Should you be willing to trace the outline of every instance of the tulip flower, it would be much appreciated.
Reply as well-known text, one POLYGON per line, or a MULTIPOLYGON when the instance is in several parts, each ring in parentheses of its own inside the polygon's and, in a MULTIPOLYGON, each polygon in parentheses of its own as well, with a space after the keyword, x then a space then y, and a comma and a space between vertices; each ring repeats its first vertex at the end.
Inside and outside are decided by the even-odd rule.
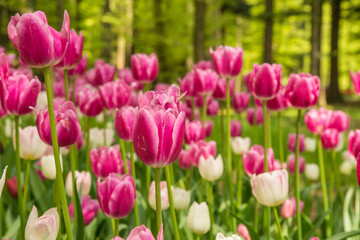
POLYGON ((316 148, 316 139, 311 138, 307 137, 306 137, 304 141, 305 149, 305 151, 310 152, 315 152, 316 148))
POLYGON ((242 130, 241 122, 237 120, 232 120, 230 123, 230 127, 231 137, 236 137, 241 136, 242 130))
POLYGON ((282 70, 282 66, 277 64, 271 64, 265 63, 261 65, 255 64, 253 68, 252 76, 249 83, 250 89, 253 95, 257 98, 263 100, 269 100, 275 97, 278 92, 279 92, 281 85, 282 70))
POLYGON ((143 89, 143 84, 140 82, 136 81, 136 80, 133 76, 130 68, 123 68, 125 69, 120 69, 118 72, 118 78, 123 81, 127 84, 133 88, 131 89, 137 90, 139 91, 143 89))
POLYGON ((115 72, 115 67, 107 63, 100 59, 95 62, 95 68, 92 69, 88 71, 85 75, 86 80, 92 85, 95 87, 98 87, 104 85, 105 83, 112 82, 114 78, 115 72))
POLYGON ((311 237, 310 240, 321 240, 317 237, 311 237))
POLYGON ((180 188, 174 188, 173 193, 174 206, 176 210, 183 210, 187 208, 190 204, 191 196, 191 192, 190 190, 188 191, 184 189, 180 188))
POLYGON ((343 161, 340 166, 339 168, 339 172, 342 174, 346 176, 349 176, 351 174, 352 170, 356 168, 356 162, 355 165, 351 162, 349 161, 343 161))
POLYGON ((212 69, 212 62, 210 61, 206 61, 202 60, 200 61, 193 66, 194 69, 200 69, 204 70, 208 69, 212 69))
POLYGON ((81 113, 87 116, 92 117, 98 116, 99 114, 103 112, 104 106, 98 90, 89 86, 83 88, 77 92, 76 99, 81 113))
MULTIPOLYGON (((78 139, 81 129, 79 121, 76 114, 76 110, 74 104, 70 101, 66 101, 62 104, 55 100, 54 102, 54 110, 57 136, 59 147, 68 146, 74 144, 78 139)), ((47 144, 52 145, 52 141, 51 137, 50 126, 49 114, 48 110, 40 110, 37 116, 36 123, 39 135, 42 140, 47 144)))
POLYGON ((290 105, 296 108, 302 109, 312 107, 317 103, 320 92, 320 81, 318 77, 310 74, 301 73, 299 74, 292 74, 290 75, 288 83, 286 87, 285 94, 287 101, 290 105))
MULTIPOLYGON (((288 137, 288 147, 289 151, 294 152, 295 152, 296 142, 296 134, 289 134, 288 137)), ((305 136, 302 134, 300 134, 299 137, 299 151, 302 152, 305 150, 305 136)))
POLYGON ((52 240, 56 240, 59 230, 60 219, 56 208, 52 208, 48 210, 39 218, 38 215, 37 209, 34 205, 28 219, 25 230, 25 240, 41 239, 52 240))
POLYGON ((194 152, 192 152, 188 150, 182 149, 179 155, 179 164, 180 168, 185 169, 190 169, 192 166, 193 161, 194 163, 194 152))
POLYGON ((141 161, 147 165, 154 168, 160 168, 172 164, 177 158, 182 148, 184 136, 185 124, 185 112, 180 112, 178 116, 174 111, 168 111, 159 105, 151 107, 149 106, 144 107, 139 111, 133 127, 133 140, 135 152, 141 161))
POLYGON ((201 156, 203 156, 205 159, 208 158, 211 154, 214 158, 216 154, 216 143, 215 141, 211 141, 207 142, 202 140, 196 143, 192 143, 191 146, 190 151, 193 157, 193 161, 192 164, 197 167, 201 156))
MULTIPOLYGON (((40 138, 37 130, 35 126, 29 126, 23 129, 19 128, 20 150, 20 156, 22 159, 29 160, 35 160, 40 158, 45 152, 47 148, 47 145, 42 142, 40 138)), ((15 136, 13 136, 13 144, 15 147, 15 136)))
MULTIPOLYGON (((226 79, 224 78, 220 78, 222 79, 219 79, 212 94, 213 97, 219 100, 225 100, 226 98, 226 79)), ((232 97, 234 94, 235 80, 233 79, 232 78, 229 82, 230 94, 232 97)))
POLYGON ((308 128, 308 130, 315 134, 319 134, 329 127, 329 122, 331 118, 332 114, 332 111, 328 111, 328 110, 324 108, 321 108, 317 110, 316 109, 312 109, 308 112, 305 115, 304 120, 308 128))
POLYGON ((332 149, 336 147, 338 145, 339 141, 339 133, 337 129, 333 128, 329 128, 322 132, 321 135, 320 134, 322 144, 325 149, 332 149))
MULTIPOLYGON (((264 172, 264 149, 262 146, 258 145, 253 145, 247 153, 243 153, 243 162, 245 171, 250 178, 253 174, 259 174, 264 172)), ((273 151, 270 147, 268 150, 267 148, 267 155, 268 167, 269 171, 270 171, 274 170, 274 155, 273 151)))
POLYGON ((110 109, 120 108, 126 105, 129 101, 131 94, 131 87, 126 84, 125 82, 121 81, 116 81, 114 82, 109 82, 99 87, 99 91, 102 101, 104 105, 107 109, 112 110, 110 109))
POLYGON ((210 48, 210 52, 212 59, 213 65, 217 73, 222 76, 230 76, 234 77, 238 75, 239 74, 242 67, 243 61, 243 49, 239 47, 234 48, 229 46, 219 46, 214 52, 212 48, 210 48))
POLYGON ((90 140, 90 146, 91 148, 95 148, 104 146, 104 137, 106 137, 105 142, 105 146, 107 146, 111 145, 114 141, 114 130, 109 128, 105 129, 100 129, 96 127, 95 128, 91 128, 89 133, 90 137, 89 142, 90 140), (105 131, 105 135, 104 133, 105 131))
POLYGON ((81 59, 75 68, 72 69, 68 71, 69 76, 79 76, 83 75, 86 69, 87 65, 87 55, 85 54, 81 59))
POLYGON ((231 140, 232 151, 233 149, 234 154, 238 155, 242 155, 242 154, 247 152, 249 150, 250 146, 250 138, 248 137, 243 138, 241 137, 236 137, 231 140))
MULTIPOLYGON (((288 156, 287 163, 288 168, 291 173, 295 174, 295 156, 296 155, 292 154, 288 156)), ((298 160, 299 162, 299 172, 300 174, 304 172, 305 168, 305 158, 301 156, 300 155, 298 160)))
POLYGON ((353 155, 355 158, 359 155, 360 151, 360 130, 357 130, 353 131, 353 130, 349 132, 348 137, 348 147, 349 153, 353 155))
POLYGON ((198 167, 199 171, 201 177, 208 181, 213 181, 217 180, 222 176, 224 167, 223 164, 223 160, 221 156, 222 155, 218 155, 216 159, 212 156, 210 155, 209 157, 205 159, 202 155, 200 158, 198 167))
POLYGON ((70 24, 69 15, 65 9, 64 18, 61 31, 58 32, 48 25, 47 19, 45 13, 40 11, 37 11, 33 13, 26 13, 21 16, 18 13, 14 16, 12 16, 7 28, 9 38, 15 47, 19 52, 22 61, 24 61, 29 66, 37 68, 43 68, 57 65, 64 57, 68 48, 70 36, 70 24))
POLYGON ((60 63, 55 66, 58 68, 67 70, 75 68, 78 64, 82 58, 83 44, 83 36, 81 32, 79 32, 79 36, 73 28, 70 32, 70 36, 67 50, 65 55, 62 59, 60 63))
POLYGON ((287 171, 283 169, 284 170, 278 170, 267 172, 257 175, 255 174, 251 176, 251 181, 250 181, 252 188, 252 192, 258 202, 259 202, 263 205, 270 207, 277 206, 283 203, 286 199, 289 191, 288 180, 288 175, 287 171))
MULTIPOLYGON (((75 171, 76 190, 77 190, 81 196, 89 194, 91 189, 91 176, 90 172, 83 171, 79 172, 80 171, 75 171), (81 192, 78 191, 80 191, 81 189, 81 192)), ((72 176, 71 172, 69 172, 66 179, 65 186, 66 192, 70 197, 74 197, 73 194, 73 185, 72 176)))
POLYGON ((210 69, 206 70, 196 69, 194 72, 194 90, 197 94, 202 95, 208 95, 212 94, 215 89, 216 85, 219 80, 219 77, 216 72, 210 69))
POLYGON ((267 108, 273 111, 279 111, 283 110, 287 108, 288 104, 286 100, 285 93, 285 87, 282 85, 281 85, 279 90, 275 97, 267 101, 267 108))
POLYGON ((210 116, 217 116, 219 109, 220 105, 219 107, 219 102, 213 99, 210 99, 208 102, 207 111, 207 115, 210 116))
MULTIPOLYGON (((286 200, 285 201, 281 208, 281 216, 286 219, 292 217, 296 215, 296 201, 294 197, 291 198, 286 200)), ((304 207, 304 203, 302 200, 300 203, 300 211, 302 212, 304 207)))
POLYGON ((240 240, 242 239, 238 236, 234 234, 233 235, 229 237, 225 237, 222 233, 218 233, 216 236, 216 239, 214 240, 240 240))
POLYGON ((180 79, 178 80, 181 92, 182 93, 186 93, 186 96, 189 97, 193 98, 197 96, 197 92, 194 91, 194 72, 190 72, 185 75, 185 76, 182 80, 180 79))
POLYGON ((209 209, 205 201, 199 204, 195 201, 191 206, 188 213, 187 220, 187 226, 191 232, 192 232, 199 235, 207 233, 210 229, 210 218, 209 209))
POLYGON ((237 229, 237 233, 242 236, 245 240, 251 240, 251 238, 248 231, 246 226, 242 224, 239 224, 238 228, 237 229))
MULTIPOLYGON (((46 179, 53 180, 57 179, 56 178, 56 169, 54 155, 52 154, 48 155, 46 155, 42 156, 40 160, 41 166, 41 171, 43 175, 46 179)), ((63 164, 61 153, 60 155, 60 161, 61 169, 63 164)))
MULTIPOLYGON (((139 226, 138 226, 133 229, 132 230, 127 238, 127 240, 155 240, 155 239, 152 234, 151 230, 150 230, 143 225, 139 226)), ((157 240, 164 240, 163 233, 163 227, 161 224, 160 230, 157 236, 157 240)), ((118 240, 117 238, 116 240, 118 240)))
MULTIPOLYGON (((161 210, 165 210, 169 208, 169 201, 168 194, 167 185, 166 181, 161 181, 160 184, 161 205, 161 210)), ((156 210, 156 204, 155 181, 152 181, 152 182, 150 186, 148 198, 149 205, 150 205, 152 209, 156 210)), ((172 189, 173 192, 173 187, 171 187, 172 189)))
POLYGON ((355 92, 358 94, 360 94, 360 72, 359 70, 356 74, 352 69, 350 72, 350 76, 355 89, 355 92))
POLYGON ((329 122, 327 127, 337 129, 338 132, 344 132, 349 128, 350 122, 350 117, 342 111, 338 110, 339 111, 331 111, 330 118, 329 122))
POLYGON ((151 53, 150 55, 142 54, 133 54, 131 57, 131 68, 133 76, 136 80, 143 82, 153 82, 156 78, 158 74, 159 71, 158 60, 155 54, 151 53))
POLYGON ((114 173, 111 173, 102 183, 98 177, 97 184, 97 196, 99 201, 100 207, 106 216, 111 217, 117 219, 122 218, 130 214, 133 208, 136 197, 136 191, 135 184, 133 179, 130 175, 126 174, 121 177, 114 173))
POLYGON ((250 93, 245 92, 242 92, 238 93, 234 93, 233 100, 233 106, 236 112, 239 113, 246 110, 249 104, 250 98, 251 97, 250 93))
POLYGON ((194 121, 186 123, 185 130, 185 141, 188 145, 189 144, 192 142, 196 142, 205 138, 205 130, 202 125, 201 121, 197 120, 194 121))
POLYGON ((6 166, 2 174, 0 181, 0 200, 1 198, 2 192, 4 187, 6 176, 7 166, 6 166))
POLYGON ((246 118, 249 124, 252 125, 261 125, 263 122, 263 112, 261 108, 248 108, 246 114, 247 112, 246 118))
POLYGON ((205 137, 210 137, 213 129, 214 124, 213 121, 209 120, 207 120, 204 127, 205 133, 205 137))
POLYGON ((313 163, 310 163, 305 165, 305 174, 306 178, 312 181, 315 181, 319 179, 319 166, 317 164, 313 163))
MULTIPOLYGON (((92 221, 97 215, 99 211, 100 205, 99 207, 99 202, 96 200, 92 200, 90 196, 82 196, 81 201, 81 207, 85 226, 89 225, 92 221)), ((74 205, 72 202, 69 206, 69 213, 71 218, 74 219, 74 205)))
POLYGON ((108 176, 109 174, 114 173, 119 173, 124 174, 124 168, 123 161, 121 156, 119 144, 114 146, 110 147, 100 147, 96 149, 92 149, 90 152, 90 160, 93 172, 94 172, 95 176, 99 177, 100 178, 104 178, 108 176))
MULTIPOLYGON (((16 199, 18 198, 17 183, 17 178, 14 176, 5 180, 5 183, 7 190, 11 197, 16 199)), ((22 188, 23 190, 23 187, 22 188)))
POLYGON ((115 129, 117 133, 120 138, 126 141, 132 141, 132 137, 133 127, 137 113, 138 112, 137 108, 129 107, 124 107, 116 110, 114 123, 115 125, 115 129))

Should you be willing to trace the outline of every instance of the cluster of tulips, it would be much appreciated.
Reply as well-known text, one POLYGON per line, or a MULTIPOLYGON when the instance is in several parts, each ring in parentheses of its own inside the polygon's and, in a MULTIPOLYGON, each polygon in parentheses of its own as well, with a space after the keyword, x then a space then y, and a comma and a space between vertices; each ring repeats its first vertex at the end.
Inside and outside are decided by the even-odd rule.
MULTIPOLYGON (((330 207, 334 199, 328 196, 323 148, 331 153, 332 173, 336 186, 334 190, 344 202, 339 172, 348 176, 356 166, 356 158, 360 151, 360 129, 348 133, 348 151, 343 152, 344 161, 337 170, 336 152, 343 151, 346 133, 350 124, 350 117, 342 111, 314 108, 305 113, 304 121, 308 129, 317 139, 299 133, 302 113, 316 105, 320 91, 319 77, 303 73, 291 74, 286 86, 282 85, 282 66, 277 64, 255 64, 252 71, 243 77, 243 92, 235 92, 235 85, 243 64, 243 49, 220 45, 216 50, 209 49, 213 61, 200 61, 177 85, 157 84, 150 88, 160 72, 156 54, 134 54, 131 58, 131 67, 116 71, 115 67, 98 59, 92 69, 87 70, 87 58, 83 54, 83 35, 70 28, 70 20, 66 10, 60 33, 48 25, 45 13, 39 11, 12 16, 8 26, 8 35, 19 54, 19 58, 0 48, 0 118, 5 118, 2 136, 13 141, 4 140, 3 144, 12 145, 15 153, 15 165, 8 161, 0 181, 0 197, 5 184, 9 194, 16 199, 19 223, 16 239, 60 239, 65 234, 69 240, 82 238, 81 230, 99 216, 101 210, 113 230, 112 239, 122 240, 119 219, 126 219, 128 240, 147 239, 189 239, 255 239, 262 233, 269 238, 281 239, 291 236, 303 239, 302 214, 304 205, 299 191, 307 184, 320 180, 325 222, 323 233, 314 231, 312 235, 328 237, 332 236, 330 207), (49 182, 53 193, 52 207, 38 217, 37 203, 43 199, 29 199, 31 189, 28 176, 34 169, 37 173, 36 178, 49 182), (282 113, 289 108, 297 109, 296 132, 288 135, 287 147, 291 154, 285 159, 282 126, 282 113), (278 116, 278 150, 271 149, 271 113, 278 116), (218 222, 214 203, 222 201, 228 218, 227 222, 218 222), (249 126, 255 133, 253 139, 242 137, 245 123, 241 117, 245 113, 249 126), (280 220, 296 217, 296 228, 291 235, 280 220), (318 163, 307 163, 301 152, 314 153, 317 147, 318 163), (162 212, 170 207, 171 225, 163 225, 162 212), (244 200, 245 181, 250 182, 253 198, 244 200), (34 75, 31 68, 43 69, 44 84, 34 75), (254 203, 252 216, 244 215, 244 205, 254 203), (148 200, 144 209, 140 203, 145 195, 148 200), (263 224, 259 227, 259 212, 263 213, 263 224), (213 123, 220 113, 220 127, 213 123), (149 226, 156 215, 156 229, 149 226), (222 139, 210 140, 215 133, 222 139), (178 219, 185 214, 186 224, 178 219), (272 228, 271 220, 275 222, 276 228, 272 228), (306 178, 301 182, 302 172, 306 178)), ((359 93, 360 77, 352 73, 354 84, 359 93)), ((0 235, 5 235, 3 224, 0 220, 0 235)), ((1 201, 0 210, 11 204, 1 201)))

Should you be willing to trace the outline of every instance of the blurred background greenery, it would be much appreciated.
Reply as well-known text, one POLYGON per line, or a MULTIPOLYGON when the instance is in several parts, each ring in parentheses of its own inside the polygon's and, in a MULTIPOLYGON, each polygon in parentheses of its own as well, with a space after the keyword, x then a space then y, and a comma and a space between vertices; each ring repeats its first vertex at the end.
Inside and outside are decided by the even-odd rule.
MULTIPOLYGON (((148 53, 155 52, 159 58, 160 68, 159 82, 175 82, 192 68, 193 64, 202 59, 210 60, 208 48, 220 45, 241 46, 244 50, 244 65, 242 74, 249 72, 254 63, 270 62, 283 64, 284 84, 290 73, 309 72, 321 76, 323 92, 327 91, 327 102, 341 102, 351 91, 350 70, 360 70, 360 0, 162 0, 0 0, 0 43, 10 51, 15 51, 7 36, 7 25, 11 16, 18 12, 23 13, 42 9, 47 15, 49 24, 57 29, 61 27, 64 9, 68 10, 71 20, 71 27, 84 33, 84 50, 88 57, 90 67, 96 59, 101 58, 121 68, 128 66, 131 54, 142 52, 148 53)), ((320 102, 325 103, 325 95, 323 94, 320 102)))

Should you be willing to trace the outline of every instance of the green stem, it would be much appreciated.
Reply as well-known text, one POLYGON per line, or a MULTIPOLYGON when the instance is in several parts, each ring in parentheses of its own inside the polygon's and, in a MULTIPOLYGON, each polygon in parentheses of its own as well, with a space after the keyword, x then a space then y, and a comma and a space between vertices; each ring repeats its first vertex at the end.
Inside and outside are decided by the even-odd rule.
POLYGON ((203 100, 202 115, 202 121, 204 127, 206 123, 207 107, 207 103, 206 98, 207 100, 206 95, 203 96, 203 100))
POLYGON ((213 239, 213 230, 214 218, 213 201, 213 189, 212 182, 208 182, 208 201, 209 205, 210 219, 210 224, 209 239, 213 239))
POLYGON ((191 167, 190 169, 186 171, 186 189, 189 190, 190 190, 192 177, 193 177, 193 173, 194 167, 191 167))
MULTIPOLYGON (((56 205, 58 214, 59 214, 60 217, 61 215, 61 205, 59 200, 57 199, 59 199, 58 194, 56 183, 56 181, 53 181, 52 184, 53 194, 53 198, 54 202, 56 205)), ((62 222, 63 221, 59 221, 59 232, 57 236, 57 240, 60 240, 61 238, 61 234, 63 229, 62 222)))
POLYGON ((169 202, 171 215, 172 222, 175 238, 176 240, 180 240, 180 236, 178 226, 175 209, 173 199, 172 191, 171 186, 172 186, 171 177, 169 166, 166 166, 165 169, 165 175, 167 186, 169 202))
POLYGON ((44 74, 47 93, 47 97, 49 117, 50 121, 51 133, 52 142, 56 168, 56 180, 59 192, 59 196, 63 211, 65 226, 67 234, 69 240, 73 240, 73 238, 67 201, 65 193, 64 184, 60 161, 59 152, 58 142, 56 130, 56 126, 54 112, 52 93, 50 92, 52 87, 52 80, 50 79, 50 75, 49 68, 44 68, 44 74))
POLYGON ((255 203, 254 208, 254 229, 256 233, 258 229, 258 201, 255 199, 254 198, 255 203))
POLYGON ((200 240, 200 235, 196 235, 196 240, 200 240))
MULTIPOLYGON (((337 165, 336 160, 336 151, 333 149, 331 152, 332 165, 334 174, 335 182, 338 193, 337 194, 339 195, 341 203, 341 206, 343 206, 344 202, 344 197, 342 193, 341 188, 342 187, 340 177, 339 179, 339 174, 337 165)), ((336 192, 335 190, 334 192, 336 192)))
POLYGON ((106 110, 104 107, 103 114, 103 128, 104 134, 103 145, 106 146, 106 123, 107 125, 106 116, 106 110))
POLYGON ((221 154, 224 155, 226 154, 224 154, 225 150, 224 152, 225 147, 224 146, 225 142, 224 133, 225 132, 224 127, 224 106, 223 101, 220 101, 220 125, 221 123, 220 127, 221 133, 220 131, 221 137, 221 154))
POLYGON ((86 126, 85 143, 86 147, 85 151, 86 157, 86 171, 90 171, 91 167, 90 160, 90 133, 91 121, 91 117, 87 116, 85 118, 86 122, 86 126))
POLYGON ((279 151, 281 166, 284 162, 284 156, 283 139, 282 133, 281 118, 281 113, 280 110, 277 114, 277 118, 278 122, 277 120, 278 130, 278 137, 279 151))
POLYGON ((200 196, 199 201, 200 203, 203 202, 204 198, 203 199, 204 193, 204 179, 202 178, 199 180, 201 181, 200 184, 200 196))
POLYGON ((278 229, 279 237, 280 240, 283 240, 282 230, 281 227, 278 215, 276 208, 277 207, 273 207, 273 211, 275 219, 276 224, 278 229))
POLYGON ((243 180, 242 182, 243 170, 242 157, 243 156, 239 155, 239 158, 237 162, 237 195, 237 204, 239 208, 240 208, 242 201, 242 194, 243 180))
MULTIPOLYGON (((127 166, 126 151, 124 141, 124 140, 120 138, 120 145, 123 162, 124 168, 126 174, 129 174, 128 165, 127 166)), ((135 179, 134 180, 135 182, 135 179)))
MULTIPOLYGON (((134 155, 133 142, 130 142, 130 152, 131 170, 131 174, 134 180, 134 181, 136 185, 136 171, 135 166, 134 155)), ((135 200, 134 209, 135 225, 138 226, 140 225, 139 214, 138 215, 138 210, 137 197, 135 200)))
POLYGON ((64 77, 65 93, 65 97, 66 101, 69 101, 69 88, 68 75, 68 71, 66 70, 64 70, 64 77))
POLYGON ((29 161, 26 161, 26 169, 25 174, 24 191, 23 200, 24 210, 26 209, 27 195, 29 187, 29 175, 30 171, 31 161, 27 160, 29 161))
MULTIPOLYGON (((323 197, 324 212, 327 212, 329 208, 328 195, 327 193, 326 178, 324 166, 323 154, 322 149, 322 145, 321 140, 319 135, 318 134, 317 139, 318 154, 320 173, 321 184, 323 197)), ((331 235, 330 219, 330 215, 327 215, 326 218, 326 237, 330 237, 331 235)))
POLYGON ((299 143, 300 125, 301 113, 301 109, 299 109, 298 112, 297 120, 296 125, 296 134, 295 163, 295 187, 296 207, 296 215, 297 229, 298 239, 302 239, 302 230, 301 219, 300 200, 300 175, 299 156, 299 143))
POLYGON ((264 101, 263 106, 263 136, 264 154, 264 172, 268 172, 269 171, 268 167, 267 150, 267 138, 268 138, 266 129, 267 125, 267 118, 266 109, 267 111, 266 105, 266 101, 264 101))
POLYGON ((19 116, 15 116, 14 118, 15 124, 15 147, 16 167, 17 183, 18 201, 18 205, 20 217, 20 224, 19 239, 23 239, 24 235, 25 219, 25 215, 23 201, 23 196, 21 180, 21 167, 20 152, 19 131, 19 116))
POLYGON ((160 168, 155 168, 155 184, 156 202, 156 213, 157 233, 161 230, 160 229, 162 222, 161 202, 160 182, 160 168))
POLYGON ((120 228, 118 228, 119 224, 119 220, 114 218, 111 218, 111 222, 113 230, 114 237, 115 236, 117 236, 119 231, 118 229, 120 228))

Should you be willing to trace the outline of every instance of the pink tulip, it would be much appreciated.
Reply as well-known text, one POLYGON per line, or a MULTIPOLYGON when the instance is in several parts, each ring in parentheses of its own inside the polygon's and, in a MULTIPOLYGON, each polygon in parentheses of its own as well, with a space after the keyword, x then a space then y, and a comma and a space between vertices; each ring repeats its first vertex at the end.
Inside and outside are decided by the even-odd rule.
POLYGON ((32 67, 43 68, 56 65, 62 60, 68 48, 70 35, 70 24, 69 15, 65 9, 64 18, 61 31, 58 32, 48 25, 47 19, 45 13, 40 11, 37 11, 33 13, 26 13, 21 16, 17 13, 15 16, 11 17, 11 20, 8 25, 8 36, 15 47, 19 52, 21 58, 24 62, 32 67))
POLYGON ((149 106, 143 107, 138 113, 133 128, 133 137, 134 149, 139 159, 147 165, 154 168, 160 168, 172 164, 177 158, 181 150, 183 143, 185 128, 185 113, 181 111, 178 115, 173 111, 166 110, 160 105, 156 105, 151 107, 149 106))
POLYGON ((216 71, 219 75, 224 76, 230 76, 234 77, 238 75, 239 74, 242 67, 243 61, 243 49, 239 47, 234 48, 229 46, 219 46, 214 52, 212 48, 210 48, 210 52, 212 59, 213 64, 216 71))
POLYGON ((169 90, 170 86, 169 84, 163 83, 158 83, 156 84, 155 85, 154 90, 157 91, 165 91, 169 90))
POLYGON ((92 87, 88 86, 87 86, 78 91, 77 96, 77 101, 80 111, 85 115, 90 117, 94 117, 98 115, 103 112, 104 106, 103 104, 98 90, 92 87))
POLYGON ((232 120, 230 124, 231 137, 234 137, 241 136, 242 130, 241 122, 237 120, 232 120))
MULTIPOLYGON (((127 238, 127 240, 155 240, 155 238, 153 236, 151 231, 143 225, 135 227, 133 230, 132 230, 127 238)), ((157 237, 157 240, 164 240, 163 233, 163 225, 161 225, 161 227, 157 237)))
POLYGON ((89 70, 85 75, 87 81, 95 87, 103 85, 106 83, 111 82, 113 81, 115 73, 115 67, 107 63, 100 59, 95 62, 95 66, 94 68, 89 70))
POLYGON ((339 133, 337 129, 333 128, 329 128, 327 129, 321 133, 320 138, 321 136, 321 141, 324 148, 329 150, 334 148, 338 145, 339 141, 339 133))
POLYGON ((233 102, 233 106, 236 112, 239 113, 246 110, 249 104, 250 97, 251 97, 250 93, 244 92, 240 92, 238 93, 234 93, 233 102))
MULTIPOLYGON (((294 197, 291 198, 286 200, 285 201, 281 208, 281 216, 286 219, 292 217, 296 215, 296 201, 294 197)), ((302 213, 304 206, 304 202, 302 201, 300 201, 300 210, 302 213)))
POLYGON ((131 94, 132 88, 122 81, 112 81, 114 82, 109 82, 99 87, 99 92, 103 103, 106 108, 109 109, 120 108, 126 105, 129 101, 131 94))
POLYGON ((339 132, 343 132, 347 130, 349 128, 350 122, 350 117, 342 111, 340 110, 336 111, 331 111, 330 118, 327 128, 334 128, 338 130, 339 132))
POLYGON ((124 240, 124 239, 118 236, 115 236, 115 237, 110 240, 124 240))
POLYGON ((181 91, 181 93, 186 93, 186 96, 189 97, 196 97, 197 95, 197 94, 194 89, 194 72, 190 72, 185 75, 185 76, 182 80, 180 79, 178 80, 181 91))
POLYGON ((143 84, 140 82, 136 81, 136 80, 133 76, 130 68, 126 68, 118 70, 118 78, 123 81, 127 84, 133 88, 131 89, 138 90, 142 90, 143 88, 143 84))
MULTIPOLYGON (((66 101, 62 104, 59 103, 59 101, 53 100, 55 117, 57 137, 59 146, 60 147, 68 146, 74 144, 78 139, 81 129, 79 121, 77 117, 76 110, 74 104, 70 101, 66 101)), ((39 135, 42 140, 49 145, 52 145, 52 141, 51 136, 49 114, 48 109, 44 110, 40 110, 37 116, 36 123, 39 135)))
POLYGON ((282 84, 279 91, 275 96, 275 97, 267 101, 267 108, 268 108, 273 111, 279 111, 283 110, 287 108, 288 104, 285 97, 285 88, 282 84))
POLYGON ((247 113, 246 119, 250 125, 261 125, 263 122, 263 112, 261 108, 248 108, 246 113, 247 113), (256 115, 255 117, 255 113, 256 111, 256 115))
POLYGON ((191 144, 191 148, 190 151, 193 157, 193 163, 192 161, 193 166, 198 166, 201 155, 202 156, 206 159, 210 156, 211 156, 215 157, 216 153, 216 143, 215 141, 211 141, 207 142, 203 140, 201 140, 199 141, 191 144))
POLYGON ((277 64, 271 64, 265 63, 261 65, 256 64, 254 65, 252 75, 249 83, 250 89, 254 96, 262 100, 268 100, 274 98, 280 89, 281 84, 282 70, 282 66, 277 64))
POLYGON ((353 131, 353 130, 349 132, 348 137, 348 147, 349 153, 355 157, 355 158, 359 155, 360 151, 360 130, 356 129, 358 130, 353 131))
POLYGON ((354 86, 355 90, 357 94, 360 94, 360 72, 359 70, 356 74, 352 69, 350 72, 351 79, 354 86))
POLYGON ((219 104, 219 102, 215 100, 210 98, 207 102, 208 106, 207 107, 207 115, 212 116, 216 116, 220 107, 219 104))
POLYGON ((194 91, 199 95, 208 95, 212 94, 215 89, 216 85, 219 80, 219 77, 216 72, 210 69, 206 70, 196 69, 194 72, 194 91))
MULTIPOLYGON (((295 152, 296 144, 296 134, 289 134, 288 137, 288 147, 289 151, 294 152, 295 152)), ((305 136, 302 134, 300 134, 299 137, 299 151, 301 152, 305 151, 305 136)))
POLYGON ((307 126, 309 131, 313 133, 318 134, 322 133, 326 128, 328 128, 332 113, 332 111, 328 111, 328 110, 324 108, 319 108, 321 109, 312 109, 308 112, 305 115, 304 120, 307 126))
POLYGON ((321 240, 317 237, 311 237, 310 240, 321 240))
POLYGON ((143 82, 153 82, 156 78, 158 76, 159 68, 158 64, 158 60, 155 54, 151 53, 149 56, 145 54, 133 54, 131 57, 131 68, 133 76, 136 80, 143 82))
POLYGON ((79 36, 73 28, 70 32, 70 37, 68 47, 66 53, 64 57, 61 61, 56 67, 67 70, 72 69, 76 67, 80 61, 82 57, 83 45, 83 36, 81 32, 79 32, 79 36))
POLYGON ((76 67, 68 71, 69 76, 79 76, 83 75, 86 69, 87 65, 87 55, 85 54, 81 59, 77 65, 76 66, 76 67))
POLYGON ((200 69, 204 70, 208 69, 212 69, 212 62, 210 61, 206 61, 203 60, 199 61, 199 62, 195 64, 193 68, 196 69, 200 69))
POLYGON ((34 205, 30 214, 27 221, 25 229, 25 240, 42 239, 52 240, 56 239, 59 231, 60 222, 59 215, 56 208, 52 208, 48 210, 40 217, 38 217, 38 213, 37 209, 34 205))
POLYGON ((130 96, 129 103, 128 101, 127 106, 129 106, 134 107, 134 108, 138 106, 138 104, 137 100, 138 96, 136 92, 134 91, 132 91, 130 96))
MULTIPOLYGON (((226 78, 222 78, 220 79, 219 79, 213 92, 212 96, 215 98, 219 100, 225 100, 226 98, 226 85, 227 83, 226 78)), ((233 79, 232 78, 229 82, 230 97, 231 96, 235 95, 234 94, 235 80, 233 79)))
POLYGON ((251 240, 251 238, 246 226, 242 224, 239 224, 238 228, 237 229, 237 233, 241 236, 246 240, 251 240))
POLYGON ((196 142, 205 138, 205 130, 202 125, 201 121, 197 120, 194 121, 186 123, 185 130, 185 141, 188 145, 189 144, 192 142, 196 142))
MULTIPOLYGON (((296 155, 292 154, 288 156, 287 164, 288 168, 291 173, 295 174, 295 156, 296 155)), ((304 172, 305 168, 305 158, 301 156, 299 156, 299 170, 300 174, 304 172)))
MULTIPOLYGON (((12 198, 16 199, 18 198, 17 183, 17 179, 14 175, 13 177, 9 178, 6 179, 5 182, 6 187, 8 192, 12 198)), ((22 188, 23 190, 23 187, 22 188)))
MULTIPOLYGON (((82 196, 81 203, 82 214, 83 214, 85 226, 86 226, 91 223, 93 219, 97 216, 100 206, 99 207, 99 202, 96 200, 92 200, 90 196, 86 195, 87 196, 82 196)), ((69 212, 71 219, 74 219, 74 205, 72 202, 69 206, 69 212)))
POLYGON ((317 103, 320 92, 320 81, 317 76, 313 76, 310 74, 299 73, 301 74, 292 74, 290 75, 288 83, 286 87, 285 94, 287 101, 290 105, 296 108, 308 108, 313 106, 317 103))
POLYGON ((90 152, 90 160, 93 172, 94 172, 95 176, 102 178, 108 177, 110 173, 124 174, 124 167, 123 162, 120 151, 119 145, 114 145, 116 146, 108 147, 101 147, 94 149, 93 148, 90 152))
POLYGON ((136 197, 136 191, 135 184, 133 179, 130 175, 126 174, 121 177, 114 173, 111 173, 102 183, 98 177, 97 184, 97 196, 99 201, 100 207, 106 216, 118 219, 126 216, 130 214, 134 206, 135 201, 136 197))
POLYGON ((207 120, 204 127, 205 131, 205 137, 210 137, 213 129, 214 124, 213 121, 209 120, 207 120))
POLYGON ((115 120, 114 125, 115 123, 115 129, 117 133, 120 138, 126 141, 132 141, 132 137, 133 127, 137 113, 138 112, 137 108, 129 107, 124 107, 116 110, 115 116, 115 120))
POLYGON ((180 168, 185 169, 190 169, 194 160, 194 152, 192 152, 188 150, 182 149, 179 155, 179 164, 180 168))
MULTIPOLYGON (((245 171, 249 177, 254 174, 259 174, 264 172, 264 160, 265 158, 264 153, 264 149, 262 146, 258 145, 253 145, 249 150, 248 152, 244 153, 243 154, 243 162, 245 171)), ((274 154, 272 149, 268 147, 267 154, 267 158, 269 172, 274 170, 274 154)))

